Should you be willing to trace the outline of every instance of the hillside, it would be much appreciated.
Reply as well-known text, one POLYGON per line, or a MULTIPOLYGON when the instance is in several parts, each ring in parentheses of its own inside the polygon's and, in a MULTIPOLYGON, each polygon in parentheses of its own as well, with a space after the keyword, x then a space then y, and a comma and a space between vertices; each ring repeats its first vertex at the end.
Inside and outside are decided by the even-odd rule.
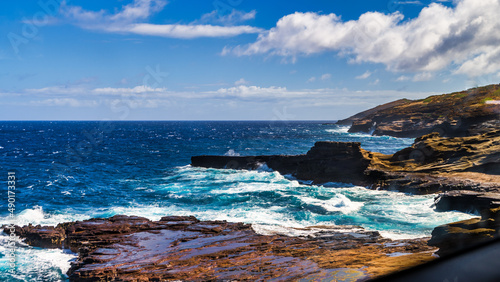
POLYGON ((344 125, 351 125, 349 132, 371 132, 375 135, 386 135, 400 137, 418 137, 433 132, 439 132, 442 136, 455 137, 475 135, 494 130, 500 129, 500 103, 500 84, 474 88, 459 92, 431 96, 424 99, 416 100, 402 99, 370 109, 343 120, 338 121, 337 124, 344 125))

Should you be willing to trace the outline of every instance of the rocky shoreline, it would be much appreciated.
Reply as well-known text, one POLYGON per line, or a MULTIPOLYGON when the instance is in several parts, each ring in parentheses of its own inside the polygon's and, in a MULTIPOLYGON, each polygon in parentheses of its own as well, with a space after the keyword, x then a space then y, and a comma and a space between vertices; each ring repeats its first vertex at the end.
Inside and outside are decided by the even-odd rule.
POLYGON ((392 155, 385 155, 364 150, 357 142, 318 142, 305 155, 287 156, 282 155, 237 157, 233 156, 192 156, 192 166, 233 169, 256 169, 265 165, 274 170, 301 180, 307 180, 314 184, 321 184, 329 182, 343 182, 366 186, 372 189, 381 189, 399 191, 415 194, 437 194, 435 204, 438 211, 458 210, 465 212, 481 214, 482 217, 435 227, 428 245, 438 247, 437 255, 445 256, 500 236, 500 130, 473 136, 448 138, 441 137, 439 133, 433 133, 416 138, 412 146, 399 151, 392 155))
MULTIPOLYGON (((317 142, 305 155, 231 156, 194 156, 191 160, 192 166, 225 169, 257 169, 264 165, 284 175, 290 175, 300 180, 310 181, 314 184, 321 184, 329 182, 343 182, 378 189, 392 190, 417 194, 430 194, 448 191, 475 191, 479 193, 498 193, 500 189, 500 131, 493 131, 481 135, 466 137, 447 138, 442 137, 437 133, 433 133, 417 138, 412 146, 401 150, 391 155, 372 152, 362 149, 360 143, 352 142, 317 142)), ((448 202, 461 198, 457 195, 453 198, 447 198, 448 202)), ((482 204, 477 210, 485 208, 482 204)))
MULTIPOLYGON (((384 275, 433 260, 436 254, 446 256, 460 249, 469 247, 500 235, 500 199, 498 174, 500 145, 500 130, 477 136, 454 138, 444 138, 435 133, 417 138, 412 146, 389 156, 364 150, 359 143, 319 142, 304 155, 290 156, 283 155, 238 157, 232 156, 192 156, 192 166, 233 169, 257 169, 266 166, 282 173, 317 184, 342 181, 377 189, 396 190, 418 194, 441 193, 436 198, 436 209, 441 211, 456 210, 481 213, 481 217, 435 227, 431 238, 404 240, 391 240, 357 226, 315 226, 293 230, 294 237, 285 232, 259 234, 248 224, 219 221, 201 221, 193 217, 166 216, 157 221, 135 216, 116 216, 109 218, 63 223, 56 226, 27 226, 15 228, 15 233, 32 246, 47 248, 67 248, 79 254, 68 272, 70 281, 157 281, 162 280, 203 281, 246 280, 309 281, 351 278, 357 281, 361 281, 384 275)), ((11 233, 11 228, 4 228, 4 232, 11 233)))
MULTIPOLYGON (((45 226, 32 226, 16 227, 15 233, 24 238, 27 243, 33 246, 45 248, 68 248, 79 254, 77 261, 73 262, 68 274, 70 281, 242 281, 246 280, 259 281, 318 281, 322 279, 333 280, 352 279, 348 281, 362 281, 420 264, 434 259, 433 253, 438 249, 427 244, 428 238, 408 240, 393 240, 382 238, 378 232, 365 230, 357 226, 316 226, 293 230, 303 235, 294 237, 277 233, 264 235, 256 233, 249 224, 220 221, 200 221, 194 217, 166 216, 157 221, 151 221, 145 218, 133 216, 115 216, 110 218, 86 220, 59 224, 55 227, 45 226)), ((10 228, 3 231, 9 234, 10 228)))
MULTIPOLYGON (((279 281, 334 281, 338 280, 363 281, 398 271, 433 260, 436 254, 442 257, 500 236, 500 105, 489 101, 500 98, 500 85, 492 85, 460 92, 436 96, 414 101, 403 99, 379 106, 338 122, 342 125, 351 125, 350 132, 372 132, 376 135, 388 135, 400 137, 417 137, 412 146, 389 155, 364 150, 358 142, 318 142, 304 155, 225 156, 192 156, 191 166, 224 169, 241 169, 252 170, 264 167, 313 184, 341 182, 364 186, 368 189, 382 189, 415 194, 436 194, 435 205, 437 211, 455 210, 480 214, 481 217, 439 226, 434 229, 431 238, 404 240, 392 240, 381 237, 378 232, 365 230, 358 226, 314 226, 282 232, 275 231, 259 234, 252 225, 222 221, 201 221, 192 216, 166 216, 157 221, 135 216, 118 215, 114 217, 62 223, 55 226, 15 226, 15 233, 29 245, 44 248, 66 248, 78 253, 78 258, 67 273, 71 281, 234 281, 238 280, 279 281)), ((13 229, 3 226, 4 233, 10 234, 13 229)))

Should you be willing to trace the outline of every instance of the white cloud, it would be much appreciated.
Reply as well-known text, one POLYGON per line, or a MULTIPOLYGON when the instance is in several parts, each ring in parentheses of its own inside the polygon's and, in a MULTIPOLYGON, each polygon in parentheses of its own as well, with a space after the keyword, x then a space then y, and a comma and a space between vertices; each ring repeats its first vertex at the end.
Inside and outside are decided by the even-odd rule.
POLYGON ((398 81, 406 81, 410 80, 410 77, 402 75, 402 76, 399 77, 395 80, 398 81))
POLYGON ((209 91, 205 93, 210 94, 217 94, 217 97, 241 97, 239 98, 256 96, 281 95, 287 92, 286 87, 277 87, 273 86, 269 87, 249 86, 239 85, 239 86, 228 88, 221 88, 215 91, 209 91))
POLYGON ((377 78, 376 80, 370 83, 370 85, 378 85, 380 82, 379 78, 378 80, 377 78))
POLYGON ((30 101, 30 105, 37 106, 60 106, 81 107, 94 107, 99 105, 100 104, 96 101, 92 100, 80 100, 72 98, 58 98, 54 99, 49 99, 30 101))
POLYGON ((365 79, 371 76, 372 73, 369 71, 367 71, 361 75, 357 76, 356 75, 356 79, 365 79))
POLYGON ((250 20, 255 18, 256 14, 255 10, 247 13, 234 9, 229 14, 225 15, 219 15, 219 11, 215 10, 209 13, 205 14, 198 20, 192 23, 200 23, 204 24, 208 23, 212 24, 233 25, 242 22, 250 20))
POLYGON ((131 88, 114 88, 110 87, 104 88, 97 88, 92 90, 91 93, 99 95, 131 95, 151 93, 164 93, 168 90, 165 88, 152 88, 148 86, 140 85, 142 86, 138 86, 131 88))
POLYGON ((326 73, 321 76, 321 80, 329 80, 331 78, 331 74, 327 73, 326 73))
POLYGON ((269 54, 290 57, 294 60, 297 56, 325 52, 337 52, 344 55, 350 54, 354 55, 353 62, 369 62, 385 64, 390 71, 431 72, 457 66, 456 72, 474 76, 480 74, 496 72, 500 69, 500 33, 499 0, 456 0, 452 8, 436 3, 432 3, 422 9, 418 17, 404 21, 404 17, 401 13, 385 14, 374 12, 368 12, 360 16, 358 20, 342 21, 340 17, 334 14, 322 15, 310 12, 306 13, 297 12, 283 17, 277 22, 276 26, 265 33, 259 35, 257 41, 248 45, 225 49, 223 54, 233 53, 239 55, 269 54))
POLYGON ((228 37, 248 33, 259 33, 261 30, 257 28, 249 26, 225 26, 203 25, 183 25, 177 24, 165 25, 161 25, 141 23, 142 24, 135 24, 123 27, 116 27, 109 31, 133 33, 141 35, 146 35, 166 37, 186 39, 189 39, 201 37, 228 37))
POLYGON ((250 83, 243 78, 242 78, 240 79, 234 82, 236 83, 233 83, 237 86, 242 85, 246 85, 250 83))
POLYGON ((316 81, 316 77, 311 77, 306 81, 309 83, 315 82, 316 81))
POLYGON ((413 79, 414 82, 428 81, 432 79, 433 75, 431 73, 427 72, 422 72, 424 73, 419 73, 414 76, 413 79))
MULTIPOLYGON (((66 87, 66 94, 61 94, 64 87, 48 87, 40 89, 28 89, 15 93, 1 93, 0 105, 18 106, 22 108, 29 106, 36 106, 50 108, 72 108, 93 107, 100 112, 108 109, 113 111, 125 108, 136 109, 135 114, 143 113, 145 119, 150 118, 155 111, 159 114, 156 118, 171 118, 193 119, 191 114, 183 115, 194 111, 185 110, 187 105, 196 112, 202 112, 209 114, 215 112, 220 112, 219 119, 230 119, 241 118, 243 113, 249 114, 242 117, 246 119, 269 119, 269 113, 275 113, 274 109, 282 109, 287 108, 288 113, 297 113, 296 118, 300 119, 317 118, 342 118, 377 105, 402 98, 418 99, 438 93, 412 92, 406 92, 390 90, 370 91, 354 91, 343 88, 290 89, 278 86, 240 86, 219 88, 212 91, 172 91, 161 88, 152 88, 145 86, 139 86, 127 88, 122 87, 86 88, 74 86, 66 87), (58 94, 52 94, 48 89, 59 90, 58 94), (174 115, 165 115, 169 113, 174 115)), ((208 115, 196 117, 206 119, 214 116, 208 115)))
MULTIPOLYGON (((262 31, 261 29, 245 25, 239 26, 225 26, 205 24, 154 24, 139 22, 146 20, 152 15, 162 10, 167 2, 163 0, 135 0, 131 4, 123 6, 121 11, 111 14, 104 10, 96 11, 87 11, 80 7, 76 6, 61 5, 61 14, 71 23, 86 29, 115 33, 125 33, 176 38, 189 39, 201 37, 225 37, 236 36, 241 34, 258 33, 262 31)), ((234 21, 255 16, 254 12, 243 14, 230 13, 231 18, 226 18, 226 25, 230 20, 234 21)))
POLYGON ((395 2, 394 3, 394 4, 401 5, 422 5, 424 4, 420 1, 397 1, 395 2))

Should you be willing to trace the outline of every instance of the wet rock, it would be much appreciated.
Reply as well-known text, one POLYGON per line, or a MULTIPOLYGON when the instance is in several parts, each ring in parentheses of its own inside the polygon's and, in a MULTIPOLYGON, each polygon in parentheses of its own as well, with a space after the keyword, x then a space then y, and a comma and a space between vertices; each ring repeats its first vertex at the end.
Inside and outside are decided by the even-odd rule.
POLYGON ((440 195, 436 198, 436 209, 440 211, 444 211, 455 210, 465 212, 474 212, 478 213, 484 210, 487 210, 493 208, 500 207, 500 190, 495 192, 482 192, 462 190, 455 191, 451 191, 444 193, 440 195))
MULTIPOLYGON (((41 225, 34 226, 30 224, 30 225, 20 228, 19 226, 15 226, 15 234, 20 237, 25 239, 26 243, 35 247, 48 248, 61 248, 62 244, 65 239, 65 230, 59 227, 45 226, 39 226, 41 225)), ((10 235, 11 231, 10 227, 4 227, 4 232, 10 235)))
POLYGON ((439 248, 438 255, 445 256, 464 249, 470 248, 491 240, 496 237, 500 236, 500 207, 496 208, 488 209, 481 211, 481 218, 475 218, 471 219, 447 224, 436 227, 432 232, 432 236, 428 243, 439 248))
MULTIPOLYGON (((367 231, 357 226, 319 226, 290 230, 303 235, 292 237, 273 231, 264 235, 256 233, 251 225, 221 221, 200 221, 193 217, 185 217, 167 216, 158 221, 151 221, 140 217, 117 216, 106 219, 95 219, 61 224, 52 229, 66 235, 64 245, 79 252, 78 260, 74 262, 68 273, 70 281, 162 281, 167 280, 200 281, 246 280, 259 281, 276 279, 286 281, 296 280, 307 281, 317 281, 317 279, 363 281, 369 278, 406 268, 433 259, 432 254, 435 248, 427 246, 426 239, 404 240, 392 241, 381 237, 377 232, 367 231)), ((33 237, 34 234, 45 234, 46 227, 17 227, 20 234, 33 237)), ((45 239, 28 241, 33 245, 40 245, 45 239)))

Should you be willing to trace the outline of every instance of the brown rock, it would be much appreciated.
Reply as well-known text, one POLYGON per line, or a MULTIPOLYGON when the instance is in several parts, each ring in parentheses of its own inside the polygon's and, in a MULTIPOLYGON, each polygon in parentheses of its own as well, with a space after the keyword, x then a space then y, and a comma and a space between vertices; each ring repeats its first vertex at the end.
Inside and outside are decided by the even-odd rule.
MULTIPOLYGON (((247 224, 222 221, 200 221, 193 217, 183 217, 167 216, 158 221, 150 221, 140 217, 116 216, 108 219, 94 219, 78 222, 61 224, 53 230, 65 231, 68 246, 79 251, 79 258, 72 266, 68 273, 70 281, 152 281, 169 280, 198 281, 249 280, 256 281, 278 279, 287 281, 301 279, 312 280, 325 279, 329 281, 347 279, 362 280, 406 268, 433 259, 432 253, 435 249, 426 245, 426 239, 404 240, 393 241, 381 238, 378 232, 367 231, 355 226, 318 226, 300 229, 301 232, 308 232, 308 237, 290 237, 278 234, 270 235, 259 235, 247 224)), ((46 234, 45 227, 26 226, 18 229, 22 235, 46 234)), ((40 244, 33 240, 29 244, 40 244)))
POLYGON ((342 125, 352 123, 349 132, 373 132, 373 135, 386 135, 398 137, 416 137, 434 132, 439 132, 441 136, 458 137, 481 134, 500 129, 500 106, 496 104, 488 104, 487 100, 500 100, 500 85, 489 85, 483 87, 473 88, 465 91, 448 94, 431 96, 420 100, 400 100, 379 106, 338 122, 342 125))
POLYGON ((464 249, 473 247, 481 243, 487 242, 500 235, 500 208, 494 208, 481 211, 482 217, 480 218, 475 218, 443 225, 436 227, 432 233, 432 238, 428 241, 429 245, 439 247, 439 251, 436 253, 441 256, 445 256, 464 249))

